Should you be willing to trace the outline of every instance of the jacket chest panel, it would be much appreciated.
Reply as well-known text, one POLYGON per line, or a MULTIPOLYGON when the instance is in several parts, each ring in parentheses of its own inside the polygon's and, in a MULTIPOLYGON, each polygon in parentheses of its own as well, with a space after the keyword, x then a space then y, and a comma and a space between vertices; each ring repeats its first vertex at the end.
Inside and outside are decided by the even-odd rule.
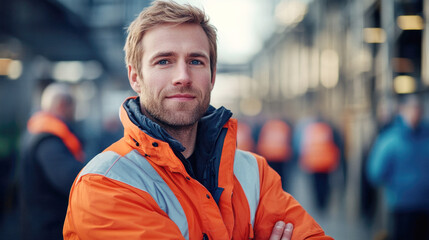
POLYGON ((190 177, 186 174, 178 173, 171 173, 171 172, 163 176, 164 179, 176 196, 184 211, 188 222, 190 239, 200 239, 205 232, 210 238, 221 239, 226 239, 230 238, 219 207, 210 192, 201 184, 196 180, 190 177))
POLYGON ((247 200, 243 190, 236 180, 229 188, 222 193, 221 199, 218 205, 208 190, 196 180, 187 176, 186 177, 180 173, 171 173, 169 177, 164 176, 167 183, 175 194, 183 209, 186 215, 189 228, 189 233, 190 239, 200 239, 203 234, 207 234, 210 239, 229 239, 233 238, 242 239, 253 235, 252 228, 250 221, 250 214, 247 200))

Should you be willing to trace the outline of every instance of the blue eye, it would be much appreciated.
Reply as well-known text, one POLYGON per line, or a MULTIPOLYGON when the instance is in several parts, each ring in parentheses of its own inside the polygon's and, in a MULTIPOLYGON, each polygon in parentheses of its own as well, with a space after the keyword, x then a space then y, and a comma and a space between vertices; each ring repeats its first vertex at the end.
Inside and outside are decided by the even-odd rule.
POLYGON ((202 64, 202 62, 198 60, 193 60, 189 63, 193 65, 198 65, 202 64))
POLYGON ((165 65, 169 63, 169 61, 167 60, 162 60, 158 61, 158 64, 163 65, 165 65))

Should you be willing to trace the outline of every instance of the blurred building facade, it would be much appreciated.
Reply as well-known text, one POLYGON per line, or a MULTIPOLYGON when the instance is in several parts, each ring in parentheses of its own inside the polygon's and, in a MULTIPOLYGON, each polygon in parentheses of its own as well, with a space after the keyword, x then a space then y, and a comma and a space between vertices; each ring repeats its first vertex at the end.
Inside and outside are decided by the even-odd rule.
MULTIPOLYGON (((417 92, 422 95, 424 108, 428 109, 429 81, 428 66, 429 32, 428 26, 429 2, 421 0, 320 0, 316 1, 273 1, 273 14, 277 21, 277 30, 266 43, 264 49, 250 61, 251 76, 246 84, 247 91, 245 95, 251 97, 253 102, 258 101, 261 106, 261 114, 267 115, 281 113, 292 121, 297 123, 300 119, 313 115, 321 115, 337 126, 342 132, 345 138, 347 166, 346 210, 348 217, 357 219, 361 210, 359 205, 361 170, 366 150, 377 132, 377 128, 390 116, 394 114, 397 95, 417 92)), ((383 206, 378 206, 379 216, 384 216, 383 206)), ((382 225, 385 220, 377 219, 382 225)))

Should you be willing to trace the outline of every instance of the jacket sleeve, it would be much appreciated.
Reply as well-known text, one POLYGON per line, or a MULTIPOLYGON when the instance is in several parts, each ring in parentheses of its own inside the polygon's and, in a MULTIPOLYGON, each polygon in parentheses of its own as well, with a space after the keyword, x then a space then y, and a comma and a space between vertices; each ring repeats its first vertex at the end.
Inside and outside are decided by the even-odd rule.
POLYGON ((269 167, 265 160, 261 157, 256 155, 259 167, 260 181, 260 194, 261 192, 258 208, 256 214, 254 230, 255 235, 255 239, 269 239, 273 228, 277 221, 282 220, 288 223, 292 223, 294 227, 292 236, 292 240, 311 239, 317 240, 334 239, 325 235, 325 234, 321 227, 318 224, 304 209, 290 194, 283 191, 280 177, 273 169, 269 167))
POLYGON ((184 239, 179 229, 175 223, 169 219, 168 215, 163 211, 159 207, 152 197, 147 193, 120 182, 105 177, 100 175, 90 174, 77 179, 71 191, 69 201, 69 205, 63 231, 64 239, 92 239, 90 240, 104 239, 184 239))

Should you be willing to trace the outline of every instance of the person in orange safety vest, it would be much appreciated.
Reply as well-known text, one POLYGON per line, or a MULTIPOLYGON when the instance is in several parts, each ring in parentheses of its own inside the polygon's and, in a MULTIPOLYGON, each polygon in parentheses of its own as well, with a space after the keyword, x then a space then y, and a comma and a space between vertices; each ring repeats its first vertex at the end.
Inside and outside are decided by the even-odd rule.
POLYGON ((41 100, 41 110, 32 115, 27 124, 27 131, 23 138, 22 156, 19 163, 19 197, 21 232, 21 239, 61 239, 63 224, 67 209, 69 192, 75 178, 84 165, 84 154, 81 141, 71 129, 74 116, 74 110, 75 102, 71 86, 60 83, 54 83, 47 86, 43 92, 41 100))
POLYGON ((244 121, 242 121, 238 120, 237 125, 237 148, 241 150, 250 151, 252 152, 255 151, 255 142, 252 135, 252 129, 250 124, 244 121))
MULTIPOLYGON (((305 119, 297 131, 298 144, 296 148, 299 164, 302 169, 311 176, 314 190, 317 209, 324 212, 328 206, 331 193, 331 175, 338 170, 342 170, 345 175, 344 154, 341 139, 338 132, 336 132, 332 125, 325 121, 319 118, 311 119, 305 119)), ((340 186, 344 186, 340 183, 335 183, 340 186)))
POLYGON ((339 162, 340 155, 340 151, 337 145, 334 140, 333 128, 324 122, 315 122, 308 125, 305 129, 302 136, 300 163, 303 169, 308 172, 315 173, 329 173, 337 169, 339 162))
POLYGON ((120 109, 120 118, 124 128, 124 136, 90 161, 77 177, 71 190, 68 209, 63 231, 64 239, 284 239, 331 239, 316 222, 291 195, 282 190, 280 178, 261 156, 237 149, 237 120, 231 118, 232 113, 224 107, 216 108, 210 105, 210 95, 215 82, 216 70, 216 32, 203 11, 190 5, 181 5, 172 1, 154 1, 151 6, 142 11, 128 28, 128 36, 124 48, 130 86, 139 95, 125 99, 120 109))
POLYGON ((291 129, 288 123, 278 118, 274 118, 268 120, 264 122, 258 136, 257 145, 257 153, 265 157, 269 165, 279 174, 282 179, 282 186, 286 189, 290 186, 287 183, 287 178, 289 174, 289 165, 293 156, 292 145, 291 139, 292 135, 291 129))

